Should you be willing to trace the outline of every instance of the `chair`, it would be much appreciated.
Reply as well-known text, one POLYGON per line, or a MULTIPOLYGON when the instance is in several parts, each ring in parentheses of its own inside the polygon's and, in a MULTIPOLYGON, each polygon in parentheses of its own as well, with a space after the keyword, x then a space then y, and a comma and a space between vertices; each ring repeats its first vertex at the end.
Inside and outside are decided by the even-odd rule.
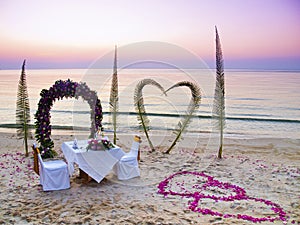
POLYGON ((63 160, 59 160, 43 161, 38 148, 37 148, 34 143, 33 147, 34 151, 37 155, 40 166, 39 167, 40 183, 43 187, 44 192, 45 191, 58 190, 66 189, 70 188, 70 181, 68 169, 67 165, 63 160))
POLYGON ((39 168, 38 155, 37 149, 35 145, 35 144, 32 145, 34 160, 34 170, 38 176, 39 174, 40 176, 39 172, 39 168))
POLYGON ((129 153, 125 154, 120 160, 117 164, 117 175, 119 180, 127 180, 136 177, 140 176, 140 171, 138 165, 139 152, 139 148, 141 140, 139 136, 135 136, 133 141, 132 146, 129 153))

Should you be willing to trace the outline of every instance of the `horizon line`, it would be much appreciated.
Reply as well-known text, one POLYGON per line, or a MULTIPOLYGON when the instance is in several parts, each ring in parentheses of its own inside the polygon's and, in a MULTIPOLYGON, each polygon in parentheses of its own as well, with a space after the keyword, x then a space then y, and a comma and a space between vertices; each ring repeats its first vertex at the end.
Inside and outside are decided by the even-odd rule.
MULTIPOLYGON (((288 72, 300 72, 300 68, 298 69, 294 69, 288 68, 284 69, 270 68, 251 68, 241 67, 233 68, 235 67, 231 67, 229 68, 224 68, 225 72, 227 70, 235 70, 240 71, 238 70, 245 71, 261 71, 288 72)), ((110 69, 114 69, 110 67, 101 68, 97 68, 75 67, 48 67, 33 67, 31 68, 26 68, 27 72, 29 70, 88 70, 86 69, 91 70, 89 69, 96 70, 106 70, 110 69)), ((128 68, 118 68, 118 70, 126 69, 130 70, 143 69, 148 69, 167 70, 178 70, 175 68, 170 68, 150 67, 132 67, 128 68)), ((217 68, 211 67, 204 68, 188 67, 185 67, 180 69, 195 70, 214 70, 217 68)), ((21 68, 0 68, 0 71, 2 71, 21 70, 21 68)))

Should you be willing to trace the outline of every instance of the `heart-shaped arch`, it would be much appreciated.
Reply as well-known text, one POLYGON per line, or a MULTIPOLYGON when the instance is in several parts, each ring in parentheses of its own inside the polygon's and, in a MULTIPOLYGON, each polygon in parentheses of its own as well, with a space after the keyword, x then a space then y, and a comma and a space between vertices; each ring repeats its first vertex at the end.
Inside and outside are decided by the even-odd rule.
POLYGON ((55 151, 53 150, 54 144, 51 138, 50 111, 53 104, 55 100, 59 100, 65 98, 73 97, 77 99, 81 97, 89 104, 91 111, 90 115, 91 119, 90 136, 94 136, 95 132, 102 127, 102 119, 103 119, 101 103, 97 96, 97 93, 89 88, 86 83, 80 83, 74 82, 69 79, 64 81, 60 80, 56 81, 54 85, 47 90, 43 89, 40 94, 41 98, 38 104, 38 109, 35 115, 36 122, 35 123, 36 130, 35 133, 36 140, 40 143, 40 149, 42 153, 42 158, 51 158, 55 155, 55 151))
POLYGON ((151 85, 155 86, 159 89, 166 95, 167 92, 177 87, 186 87, 190 88, 192 97, 189 105, 187 109, 186 114, 179 122, 174 132, 176 136, 171 145, 165 153, 169 154, 172 149, 180 139, 182 134, 188 126, 192 117, 194 113, 198 108, 200 104, 201 98, 201 94, 200 87, 195 83, 188 81, 181 81, 172 86, 166 90, 157 82, 155 80, 148 78, 149 79, 144 79, 139 82, 136 86, 134 94, 134 102, 139 121, 142 126, 149 144, 152 151, 156 150, 155 149, 148 133, 149 127, 149 120, 144 106, 143 89, 146 85, 151 85))

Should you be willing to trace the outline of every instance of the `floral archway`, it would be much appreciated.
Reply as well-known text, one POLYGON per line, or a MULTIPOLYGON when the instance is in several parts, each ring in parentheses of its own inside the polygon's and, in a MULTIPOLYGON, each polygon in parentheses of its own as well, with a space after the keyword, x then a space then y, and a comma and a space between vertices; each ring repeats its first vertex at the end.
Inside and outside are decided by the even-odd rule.
POLYGON ((41 98, 38 104, 38 109, 35 115, 36 122, 35 123, 36 130, 35 133, 36 140, 40 143, 40 148, 41 154, 43 158, 53 158, 56 153, 53 149, 54 143, 51 138, 50 111, 53 104, 55 100, 59 100, 65 98, 73 97, 77 99, 81 97, 89 104, 91 111, 90 115, 91 119, 90 136, 94 136, 95 132, 102 127, 102 120, 103 116, 101 103, 97 96, 97 93, 89 88, 86 83, 81 83, 74 82, 69 79, 64 81, 62 80, 57 80, 53 86, 48 89, 50 90, 43 89, 40 94, 41 98))

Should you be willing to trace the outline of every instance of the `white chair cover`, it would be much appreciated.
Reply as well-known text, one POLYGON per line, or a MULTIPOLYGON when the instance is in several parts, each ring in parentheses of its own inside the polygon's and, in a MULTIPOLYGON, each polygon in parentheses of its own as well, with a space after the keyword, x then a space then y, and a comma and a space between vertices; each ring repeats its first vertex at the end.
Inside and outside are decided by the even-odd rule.
POLYGON ((40 165, 40 183, 43 187, 44 192, 45 191, 58 190, 66 189, 70 188, 70 181, 68 169, 67 164, 62 160, 58 160, 48 161, 44 162, 42 159, 40 154, 38 154, 38 157, 40 165))
POLYGON ((131 148, 130 152, 124 155, 117 164, 117 175, 119 180, 127 180, 136 177, 140 176, 140 172, 137 159, 139 148, 140 143, 134 140, 131 148))

